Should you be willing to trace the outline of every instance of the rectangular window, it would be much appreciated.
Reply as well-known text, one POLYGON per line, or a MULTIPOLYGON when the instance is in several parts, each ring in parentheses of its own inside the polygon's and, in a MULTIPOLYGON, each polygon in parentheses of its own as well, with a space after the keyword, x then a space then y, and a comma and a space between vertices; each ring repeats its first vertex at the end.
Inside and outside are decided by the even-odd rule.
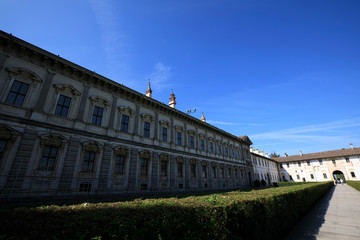
POLYGON ((162 141, 165 141, 166 143, 167 139, 167 128, 163 127, 162 130, 162 141))
POLYGON ((192 136, 190 136, 190 148, 194 148, 194 137, 192 136))
POLYGON ((287 162, 287 168, 291 167, 290 166, 289 162, 288 164, 287 162))
POLYGON ((127 132, 128 132, 129 120, 129 116, 127 115, 122 115, 120 130, 120 131, 127 132))
POLYGON ((298 162, 298 166, 301 167, 301 162, 298 162))
POLYGON ((98 125, 101 126, 101 124, 103 113, 103 108, 96 106, 95 105, 93 114, 92 119, 92 124, 98 125))
POLYGON ((319 160, 319 164, 322 165, 323 165, 323 164, 322 160, 319 160))
POLYGON ((60 95, 55 112, 55 116, 56 115, 63 117, 67 117, 69 108, 70 107, 71 99, 72 98, 62 95, 60 95))
POLYGON ((92 184, 90 183, 80 183, 79 192, 91 192, 91 188, 92 184))
POLYGON ((167 175, 167 161, 161 161, 161 175, 162 177, 166 177, 167 175))
POLYGON ((177 165, 178 177, 183 177, 183 163, 179 162, 177 165))
POLYGON ((181 132, 177 132, 177 145, 182 145, 182 138, 181 140, 182 136, 182 133, 181 132))
POLYGON ((328 174, 324 173, 323 174, 324 179, 327 179, 327 175, 328 174))
POLYGON ((346 160, 346 162, 350 162, 349 158, 345 158, 346 160))
POLYGON ((216 167, 212 167, 212 173, 214 180, 216 177, 216 167))
POLYGON ((224 178, 225 177, 224 172, 224 168, 221 168, 221 177, 224 178))
POLYGON ((144 137, 150 137, 150 123, 148 122, 144 122, 144 137))
POLYGON ((124 174, 125 160, 125 156, 123 155, 117 155, 116 157, 115 164, 115 168, 114 173, 117 174, 123 175, 124 174))
POLYGON ((356 176, 354 172, 351 172, 351 175, 354 179, 356 176))
POLYGON ((310 173, 311 179, 314 179, 314 175, 312 173, 311 175, 310 173))
POLYGON ((222 154, 221 151, 221 147, 222 146, 218 145, 218 154, 221 155, 222 154))
POLYGON ((228 175, 230 179, 232 176, 230 167, 228 170, 228 175))
POLYGON ((213 153, 214 151, 213 144, 214 143, 210 142, 210 153, 213 153))
POLYGON ((94 152, 86 151, 84 156, 84 160, 82 166, 82 172, 88 173, 92 173, 94 172, 95 162, 96 152, 94 152))
POLYGON ((235 169, 235 179, 239 178, 238 177, 238 171, 239 170, 235 169))
POLYGON ((21 82, 15 80, 12 86, 5 102, 11 104, 17 105, 18 106, 22 106, 23 102, 29 87, 29 84, 28 84, 21 82))
POLYGON ((140 173, 141 175, 146 176, 148 173, 148 159, 143 158, 142 160, 141 158, 141 166, 140 173))
POLYGON ((193 164, 191 166, 191 177, 195 178, 196 176, 196 166, 197 165, 193 164))
POLYGON ((298 181, 300 178, 300 176, 298 174, 297 177, 298 181))
POLYGON ((56 159, 57 154, 58 150, 58 147, 52 146, 45 146, 43 150, 43 151, 39 166, 39 170, 45 170, 50 171, 54 170, 56 159))
POLYGON ((202 176, 203 178, 207 178, 207 175, 206 166, 202 166, 202 176))
POLYGON ((2 158, 3 154, 4 154, 7 143, 7 141, 2 139, 0 141, 0 161, 2 158))
POLYGON ((307 160, 307 165, 310 166, 311 165, 309 160, 308 162, 307 160))
POLYGON ((205 150, 205 144, 204 139, 201 139, 200 142, 202 152, 203 151, 205 150))
POLYGON ((234 158, 234 149, 232 149, 232 158, 234 158))
POLYGON ((228 156, 228 147, 225 147, 225 156, 228 156))
POLYGON ((332 160, 332 163, 335 164, 336 164, 336 160, 332 160))

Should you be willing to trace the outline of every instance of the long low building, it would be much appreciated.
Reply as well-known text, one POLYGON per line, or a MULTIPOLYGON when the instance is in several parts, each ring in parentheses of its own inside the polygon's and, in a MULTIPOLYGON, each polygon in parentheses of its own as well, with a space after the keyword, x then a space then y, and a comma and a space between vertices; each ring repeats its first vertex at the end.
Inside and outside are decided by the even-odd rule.
POLYGON ((282 181, 293 181, 297 182, 304 181, 333 181, 342 179, 345 180, 360 180, 360 148, 354 148, 352 144, 350 149, 344 149, 304 154, 300 151, 299 155, 286 156, 273 159, 279 163, 279 171, 282 181))
POLYGON ((150 84, 145 95, 131 89, 4 32, 0 32, 0 198, 8 198, 42 196, 73 196, 85 194, 114 194, 134 192, 196 190, 200 189, 237 188, 249 187, 253 180, 253 173, 249 148, 252 143, 247 136, 237 137, 207 123, 204 117, 200 120, 176 109, 175 94, 171 92, 169 106, 152 98, 150 84))

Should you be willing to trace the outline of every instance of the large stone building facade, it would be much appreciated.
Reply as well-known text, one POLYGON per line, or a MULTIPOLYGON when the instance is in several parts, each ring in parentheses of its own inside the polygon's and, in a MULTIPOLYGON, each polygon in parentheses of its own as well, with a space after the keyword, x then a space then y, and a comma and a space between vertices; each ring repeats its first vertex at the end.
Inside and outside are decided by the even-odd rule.
POLYGON ((261 150, 259 150, 256 148, 250 147, 251 156, 253 168, 254 175, 254 179, 259 180, 259 181, 264 180, 268 185, 272 185, 273 182, 277 182, 281 181, 279 173, 278 164, 275 160, 269 158, 268 153, 263 154, 265 153, 261 150))
POLYGON ((342 179, 346 181, 349 180, 360 180, 360 148, 354 148, 351 144, 351 148, 329 151, 305 154, 300 151, 299 155, 286 156, 273 159, 278 162, 279 168, 279 172, 282 181, 293 181, 297 182, 314 181, 333 181, 342 179))
POLYGON ((161 103, 152 98, 150 86, 144 95, 28 43, 4 32, 0 32, 0 198, 43 196, 74 196, 86 194, 117 194, 133 192, 166 191, 175 191, 228 188, 245 188, 251 185, 253 173, 249 148, 252 143, 247 136, 238 137, 206 123, 204 118, 200 120, 176 109, 175 95, 171 93, 170 106, 161 103))

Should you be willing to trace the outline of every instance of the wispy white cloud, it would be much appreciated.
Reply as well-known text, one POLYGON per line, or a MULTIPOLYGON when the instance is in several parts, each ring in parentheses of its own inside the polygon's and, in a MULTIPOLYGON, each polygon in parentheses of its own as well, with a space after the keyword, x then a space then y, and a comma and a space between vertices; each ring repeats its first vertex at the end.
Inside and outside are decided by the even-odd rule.
POLYGON ((171 67, 169 66, 167 66, 160 62, 159 62, 154 65, 154 70, 150 75, 151 86, 154 91, 159 92, 165 89, 170 87, 171 83, 170 85, 169 80, 171 76, 171 67))
POLYGON ((241 126, 239 125, 246 126, 264 126, 267 124, 253 123, 249 123, 233 122, 219 121, 207 120, 207 123, 213 124, 226 125, 237 125, 241 126))
POLYGON ((213 124, 216 125, 216 124, 221 125, 236 125, 236 123, 231 122, 217 121, 207 120, 207 123, 213 124))
POLYGON ((286 142, 311 143, 322 143, 341 142, 351 140, 351 136, 349 136, 348 129, 360 127, 360 118, 356 118, 352 119, 348 119, 321 124, 304 126, 299 127, 295 128, 290 128, 277 131, 266 132, 266 133, 252 135, 250 136, 252 140, 278 140, 286 142))

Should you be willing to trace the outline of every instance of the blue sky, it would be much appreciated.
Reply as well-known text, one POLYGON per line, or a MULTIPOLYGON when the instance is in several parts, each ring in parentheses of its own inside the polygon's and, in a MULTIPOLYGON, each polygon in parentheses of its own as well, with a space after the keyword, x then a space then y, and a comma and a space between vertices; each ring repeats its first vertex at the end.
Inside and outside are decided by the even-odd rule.
POLYGON ((71 0, 51 1, 0 0, 0 29, 122 84, 144 93, 150 77, 155 100, 168 104, 172 88, 177 98, 177 109, 184 111, 195 108, 197 112, 191 115, 200 118, 203 111, 208 122, 235 135, 248 135, 253 142, 253 147, 269 152, 297 154, 301 149, 303 153, 349 148, 349 143, 353 143, 356 148, 360 146, 360 1, 354 0, 295 0, 291 1, 249 0, 187 0, 175 1, 145 0, 140 1, 120 0, 71 0))

